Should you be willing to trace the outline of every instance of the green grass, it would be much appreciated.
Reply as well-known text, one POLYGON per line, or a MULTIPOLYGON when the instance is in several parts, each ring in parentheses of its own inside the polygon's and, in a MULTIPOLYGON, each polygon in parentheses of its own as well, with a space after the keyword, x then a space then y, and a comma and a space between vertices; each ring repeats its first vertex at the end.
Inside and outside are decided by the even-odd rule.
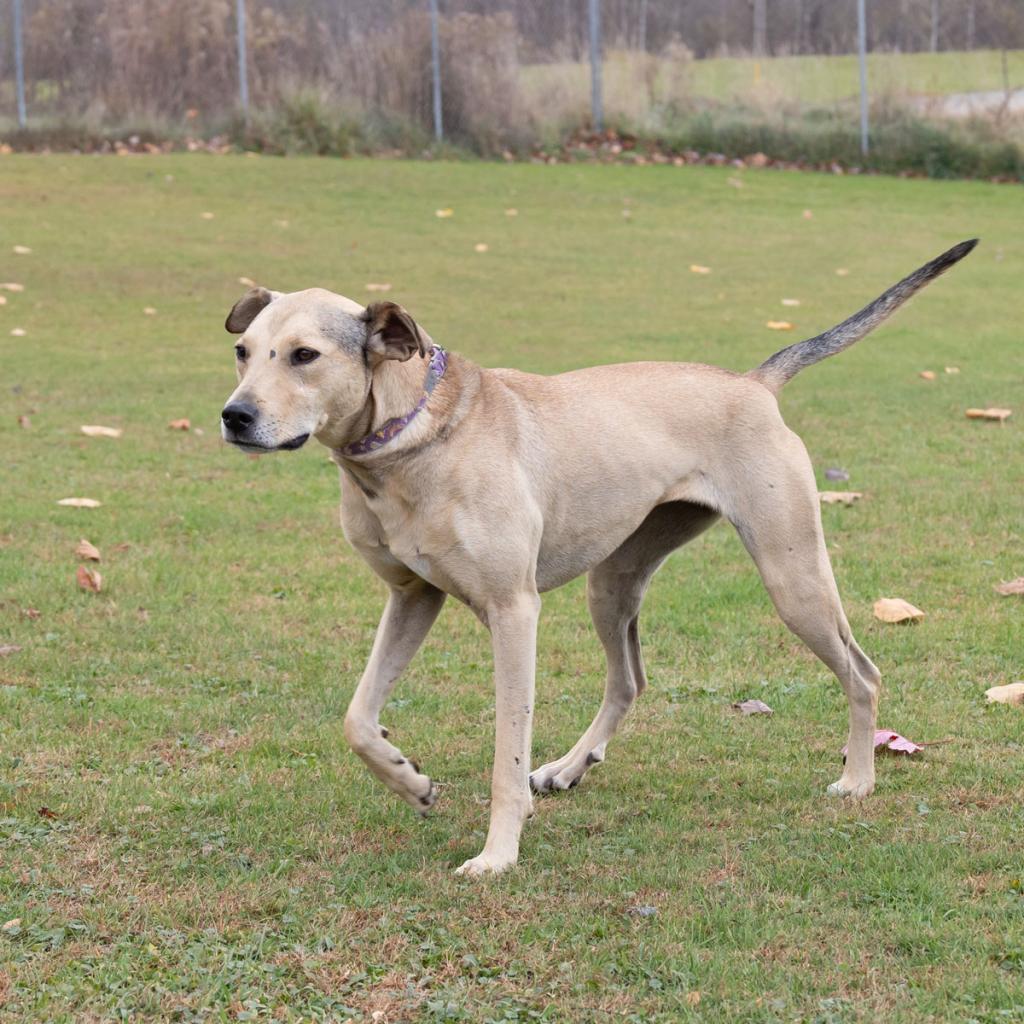
MULTIPOLYGON (((21 919, 0 934, 0 1016, 4 1021, 376 1019, 390 1021, 1024 1021, 1024 897, 1021 886, 1023 711, 984 703, 984 688, 1022 678, 1022 601, 996 597, 991 584, 1023 574, 1020 292, 1024 237, 1019 190, 1004 186, 748 172, 699 168, 447 164, 190 157, 130 158, 2 157, 2 278, 26 285, 2 307, 0 641, 23 649, 0 659, 0 922, 21 919), (845 737, 845 703, 833 678, 781 627, 733 530, 721 525, 670 560, 653 584, 642 626, 651 684, 602 764, 572 794, 539 800, 515 872, 484 884, 453 878, 452 869, 479 850, 486 826, 493 706, 487 635, 464 608, 449 606, 386 711, 385 724, 445 787, 436 815, 424 823, 372 781, 343 743, 341 715, 369 649, 383 593, 337 530, 335 471, 319 448, 253 462, 218 442, 217 413, 233 385, 232 340, 220 327, 244 274, 281 290, 321 284, 366 300, 365 283, 385 281, 438 341, 480 362, 545 372, 627 359, 700 360, 746 370, 784 342, 829 326, 951 243, 978 233, 983 246, 876 335, 792 383, 781 402, 818 468, 845 466, 862 503, 823 511, 831 554, 854 631, 884 673, 881 724, 918 740, 949 739, 914 759, 881 758, 877 795, 861 807, 823 800, 845 737), (76 589, 74 546, 85 536, 104 551, 102 594, 76 589), (914 628, 885 627, 870 615, 878 596, 905 596, 929 614, 914 628), (1018 406, 1005 426, 965 420, 967 406, 1018 406), (774 718, 741 719, 729 703, 756 695, 775 707, 774 718), (85 422, 123 427, 120 440, 82 437, 85 422), (72 494, 104 502, 91 512, 56 505, 72 494), (767 319, 794 320, 793 336, 765 330, 767 319), (169 431, 180 416, 204 433, 169 431)), ((596 710, 604 671, 578 582, 546 597, 540 637, 535 764, 564 753, 596 710)))
MULTIPOLYGON (((721 103, 772 107, 780 103, 812 108, 840 104, 860 95, 857 55, 717 58, 694 60, 681 69, 668 62, 645 57, 635 51, 611 50, 604 64, 604 96, 609 109, 632 112, 648 101, 648 90, 721 103), (677 77, 671 85, 665 79, 673 75, 677 77)), ((868 86, 875 100, 1005 89, 1001 52, 978 50, 967 52, 913 53, 873 53, 868 55, 868 86)), ((523 82, 538 107, 549 101, 552 90, 572 96, 582 109, 589 100, 590 68, 586 62, 562 62, 530 66, 524 70, 523 82)), ((1006 74, 1010 88, 1024 87, 1024 51, 1007 51, 1006 74)))

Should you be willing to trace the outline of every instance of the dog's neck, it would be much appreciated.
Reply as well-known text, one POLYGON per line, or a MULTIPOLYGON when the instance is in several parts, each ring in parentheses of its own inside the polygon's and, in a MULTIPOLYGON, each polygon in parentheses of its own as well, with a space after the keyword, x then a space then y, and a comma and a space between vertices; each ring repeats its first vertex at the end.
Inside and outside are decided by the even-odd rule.
POLYGON ((433 417, 427 412, 426 404, 436 386, 445 375, 449 355, 437 346, 432 346, 426 358, 412 358, 404 361, 382 360, 372 370, 366 402, 362 413, 355 421, 344 444, 334 448, 336 455, 344 459, 361 459, 384 450, 398 454, 410 441, 417 446, 425 441, 430 434, 433 417))

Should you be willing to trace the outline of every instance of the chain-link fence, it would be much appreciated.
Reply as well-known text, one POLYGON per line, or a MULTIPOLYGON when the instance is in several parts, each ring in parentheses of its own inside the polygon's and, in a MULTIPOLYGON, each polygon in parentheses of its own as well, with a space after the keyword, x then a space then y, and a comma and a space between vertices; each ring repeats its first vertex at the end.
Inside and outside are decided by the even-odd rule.
MULTIPOLYGON (((0 38, 0 118, 28 126, 63 123, 208 133, 247 120, 257 135, 268 117, 285 116, 289 130, 311 136, 355 130, 372 133, 379 146, 408 150, 441 138, 488 153, 520 148, 576 129, 607 124, 652 132, 663 129, 681 109, 735 107, 768 113, 840 109, 856 120, 859 91, 857 0, 176 0, 6 0, 5 39, 0 38)), ((1024 80, 1024 56, 1009 49, 1024 47, 1024 5, 1018 0, 870 0, 862 38, 871 55, 866 74, 875 99, 910 98, 915 102, 967 91, 1011 94, 1024 80), (946 49, 969 51, 952 60, 946 49)), ((323 151, 333 149, 338 139, 324 138, 323 151)))

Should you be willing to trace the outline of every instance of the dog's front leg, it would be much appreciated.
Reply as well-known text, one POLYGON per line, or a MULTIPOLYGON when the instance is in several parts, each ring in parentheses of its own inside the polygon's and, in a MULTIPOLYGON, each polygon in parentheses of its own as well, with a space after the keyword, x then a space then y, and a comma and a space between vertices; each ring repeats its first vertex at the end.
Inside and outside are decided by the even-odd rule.
POLYGON ((518 856, 520 834, 523 822, 532 812, 529 776, 535 680, 536 638, 540 600, 536 592, 520 595, 499 607, 493 606, 487 609, 486 621, 491 632, 495 666, 496 710, 496 748, 492 779, 492 794, 489 828, 483 852, 463 864, 455 873, 473 876, 499 873, 513 866, 518 856))
POLYGON ((418 766, 387 740, 388 731, 380 725, 379 716, 398 678, 410 662, 436 618, 446 598, 445 593, 418 578, 414 583, 393 587, 377 631, 368 664, 354 694, 345 718, 345 735, 353 749, 376 777, 422 814, 435 802, 436 791, 431 779, 420 771, 418 766))

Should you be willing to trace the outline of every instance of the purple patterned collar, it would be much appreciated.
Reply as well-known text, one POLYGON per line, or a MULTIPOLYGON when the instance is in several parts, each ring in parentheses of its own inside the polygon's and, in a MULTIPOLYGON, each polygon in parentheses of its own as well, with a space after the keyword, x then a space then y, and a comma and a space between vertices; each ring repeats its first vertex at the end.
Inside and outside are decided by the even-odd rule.
POLYGON ((429 397, 445 373, 448 362, 448 353, 435 343, 430 350, 430 360, 424 384, 424 393, 413 410, 403 416, 389 419, 376 430, 357 441, 345 445, 340 451, 343 456, 356 456, 368 454, 381 448, 400 434, 426 406, 429 397))

